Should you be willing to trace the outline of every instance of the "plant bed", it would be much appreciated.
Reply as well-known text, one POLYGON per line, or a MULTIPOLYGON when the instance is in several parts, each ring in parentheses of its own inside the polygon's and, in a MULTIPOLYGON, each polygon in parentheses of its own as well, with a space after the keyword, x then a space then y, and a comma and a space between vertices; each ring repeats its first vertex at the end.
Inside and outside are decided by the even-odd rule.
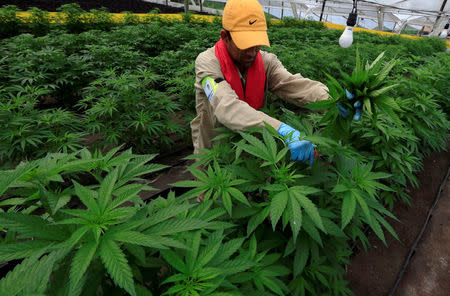
MULTIPOLYGON (((357 296, 365 295, 370 296, 388 295, 394 285, 401 270, 413 243, 420 231, 426 219, 428 212, 434 201, 437 193, 450 164, 450 154, 446 151, 433 153, 424 159, 424 167, 422 171, 417 174, 419 182, 419 188, 413 188, 409 187, 408 191, 410 196, 411 205, 404 203, 400 203, 396 204, 393 210, 394 215, 400 220, 400 223, 391 221, 394 228, 400 240, 396 240, 393 236, 388 236, 386 241, 388 247, 384 246, 373 234, 368 235, 372 245, 368 251, 364 251, 363 247, 359 244, 359 252, 351 259, 351 263, 347 267, 347 274, 346 279, 350 281, 350 287, 357 296)), ((445 295, 444 291, 440 294, 436 292, 432 295, 445 295)), ((448 245, 446 250, 450 249, 450 245, 448 245)))

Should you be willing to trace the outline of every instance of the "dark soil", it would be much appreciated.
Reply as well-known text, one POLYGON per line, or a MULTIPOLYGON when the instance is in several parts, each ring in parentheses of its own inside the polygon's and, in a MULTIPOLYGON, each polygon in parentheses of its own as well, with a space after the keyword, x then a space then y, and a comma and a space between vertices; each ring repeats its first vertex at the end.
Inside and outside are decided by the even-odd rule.
MULTIPOLYGON (((425 221, 429 210, 433 204, 437 193, 450 164, 450 153, 445 152, 435 153, 424 159, 424 170, 417 175, 420 184, 418 189, 408 188, 412 207, 402 202, 397 203, 394 209, 394 215, 402 222, 389 221, 399 236, 400 242, 387 233, 386 239, 388 248, 372 233, 368 236, 373 246, 367 252, 361 251, 354 256, 348 268, 347 278, 350 282, 350 289, 358 296, 381 296, 388 295, 395 283, 409 252, 425 221)), ((444 249, 447 253, 447 259, 450 249, 449 240, 445 241, 438 240, 439 234, 444 229, 439 229, 439 220, 435 227, 437 233, 431 228, 430 223, 425 231, 432 234, 436 241, 430 245, 428 250, 422 251, 426 253, 435 254, 433 247, 444 249)), ((446 290, 443 283, 435 282, 433 294, 406 294, 403 280, 397 295, 423 296, 427 295, 448 296, 450 290, 446 290)), ((423 265, 420 271, 422 278, 430 274, 424 271, 431 267, 423 265)), ((410 271, 418 267, 409 266, 405 275, 404 281, 410 272, 417 275, 417 271, 410 271)), ((435 280, 449 275, 448 267, 446 273, 434 276, 435 280)), ((437 261, 426 261, 432 265, 442 264, 437 257, 437 261)), ((441 221, 448 220, 448 216, 441 216, 441 221)), ((423 238, 419 243, 418 250, 422 247, 423 238)), ((407 286, 410 291, 415 287, 407 286)), ((419 285, 419 281, 413 284, 419 285)))
POLYGON ((447 178, 445 189, 442 192, 438 203, 436 207, 427 229, 424 233, 422 238, 398 288, 394 296, 437 296, 439 295, 446 296, 450 295, 450 199, 450 178, 447 178))
POLYGON ((54 11, 62 5, 72 3, 78 3, 83 10, 88 11, 92 9, 98 9, 102 7, 107 8, 109 12, 116 13, 127 11, 138 13, 147 13, 157 8, 158 8, 161 13, 177 13, 184 12, 184 9, 180 8, 175 8, 162 5, 145 2, 141 0, 105 0, 101 1, 97 0, 83 0, 79 1, 67 0, 2 0, 0 6, 7 5, 15 5, 22 10, 27 10, 32 7, 36 7, 42 10, 49 11, 54 11))

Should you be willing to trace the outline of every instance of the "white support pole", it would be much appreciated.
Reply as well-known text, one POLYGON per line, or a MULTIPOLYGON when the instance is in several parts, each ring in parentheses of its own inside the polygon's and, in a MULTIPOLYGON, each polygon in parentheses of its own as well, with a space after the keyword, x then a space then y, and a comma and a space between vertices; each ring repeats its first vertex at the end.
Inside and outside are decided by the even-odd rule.
POLYGON ((438 36, 441 32, 448 21, 449 20, 449 16, 447 15, 445 15, 444 11, 445 5, 446 7, 447 0, 443 0, 443 2, 440 9, 440 15, 437 17, 435 22, 431 33, 430 36, 438 36))
POLYGON ((430 36, 438 36, 444 28, 449 19, 449 17, 445 15, 442 14, 438 17, 437 18, 435 24, 434 23, 432 31, 430 34, 430 36))
POLYGON ((292 10, 293 13, 295 18, 298 19, 299 19, 299 16, 297 12, 296 4, 292 1, 290 1, 291 6, 292 10))
POLYGON ((407 23, 406 19, 396 23, 395 27, 394 28, 393 32, 396 33, 400 34, 402 30, 403 30, 407 23))
POLYGON ((310 9, 309 7, 305 13, 304 17, 306 20, 308 16, 312 13, 313 13, 313 11, 314 7, 310 7, 310 9))
POLYGON ((379 31, 383 31, 384 27, 384 13, 382 7, 379 7, 377 11, 378 23, 378 29, 379 31))

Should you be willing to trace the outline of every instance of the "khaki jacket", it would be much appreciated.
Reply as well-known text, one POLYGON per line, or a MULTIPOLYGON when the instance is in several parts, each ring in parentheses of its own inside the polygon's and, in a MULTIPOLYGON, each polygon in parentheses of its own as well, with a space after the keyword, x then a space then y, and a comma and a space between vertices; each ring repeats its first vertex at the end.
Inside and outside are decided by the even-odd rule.
MULTIPOLYGON (((245 102, 240 100, 234 91, 226 80, 220 82, 210 102, 201 85, 202 80, 207 76, 215 79, 219 78, 224 79, 219 61, 215 55, 215 49, 212 47, 199 54, 195 62, 196 79, 195 83, 196 97, 196 107, 197 115, 190 124, 194 149, 194 153, 198 153, 201 148, 211 148, 211 140, 219 134, 213 130, 221 126, 225 126, 234 131, 244 130, 248 127, 264 126, 264 121, 277 130, 280 126, 281 122, 251 107, 245 102)), ((268 90, 276 96, 296 105, 300 106, 317 101, 328 99, 328 88, 322 83, 305 78, 298 74, 294 75, 288 72, 274 54, 261 51, 266 77, 265 94, 268 90)), ((238 71, 244 86, 247 78, 238 71)), ((264 101, 266 102, 266 95, 264 101)))

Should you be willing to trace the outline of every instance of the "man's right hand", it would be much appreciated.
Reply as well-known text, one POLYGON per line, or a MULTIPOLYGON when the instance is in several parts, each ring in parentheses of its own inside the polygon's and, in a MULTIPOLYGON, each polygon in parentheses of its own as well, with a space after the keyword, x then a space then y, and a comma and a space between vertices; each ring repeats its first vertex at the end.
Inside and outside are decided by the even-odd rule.
POLYGON ((313 144, 309 141, 305 140, 301 140, 300 136, 300 132, 288 125, 283 122, 278 130, 278 133, 285 138, 285 141, 291 153, 291 160, 304 162, 305 163, 309 163, 310 166, 314 163, 316 152, 315 154, 315 149, 316 145, 313 144))

